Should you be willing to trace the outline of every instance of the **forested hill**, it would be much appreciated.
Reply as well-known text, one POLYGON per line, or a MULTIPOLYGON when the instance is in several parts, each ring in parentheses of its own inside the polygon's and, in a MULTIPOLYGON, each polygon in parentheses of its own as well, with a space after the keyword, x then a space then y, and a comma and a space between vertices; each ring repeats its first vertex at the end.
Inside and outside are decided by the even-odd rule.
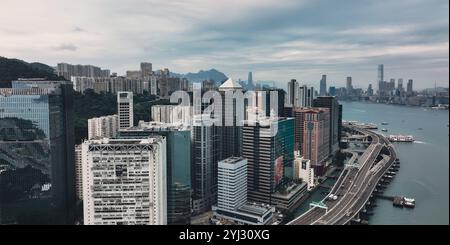
POLYGON ((53 68, 47 65, 40 63, 28 63, 24 61, 16 59, 10 59, 0 56, 0 87, 11 87, 11 81, 15 80, 19 78, 45 78, 49 80, 56 80, 61 79, 57 75, 53 73, 53 68))

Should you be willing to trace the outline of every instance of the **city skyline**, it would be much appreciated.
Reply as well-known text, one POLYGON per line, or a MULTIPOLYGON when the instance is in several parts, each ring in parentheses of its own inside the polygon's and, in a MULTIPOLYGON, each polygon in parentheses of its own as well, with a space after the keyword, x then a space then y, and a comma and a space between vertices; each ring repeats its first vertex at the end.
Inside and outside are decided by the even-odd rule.
POLYGON ((448 2, 439 0, 429 1, 390 1, 381 3, 373 1, 290 1, 277 4, 272 0, 237 2, 176 1, 166 2, 136 0, 111 4, 101 0, 89 2, 89 7, 81 1, 75 2, 47 0, 39 3, 27 3, 29 11, 22 8, 22 1, 6 1, 2 4, 8 9, 0 18, 0 40, 3 44, 0 50, 2 56, 46 63, 52 65, 62 62, 98 65, 123 75, 126 70, 133 70, 139 61, 151 61, 158 68, 170 67, 175 72, 184 73, 215 68, 234 78, 246 79, 249 71, 253 71, 253 80, 278 81, 277 86, 284 88, 290 79, 295 78, 301 83, 318 87, 321 74, 327 74, 329 86, 345 86, 346 76, 352 76, 355 86, 366 88, 370 82, 374 87, 377 80, 376 66, 384 63, 386 80, 393 78, 413 79, 417 89, 438 86, 448 86, 448 2), (19 12, 21 16, 34 15, 32 23, 28 18, 16 18, 19 12))

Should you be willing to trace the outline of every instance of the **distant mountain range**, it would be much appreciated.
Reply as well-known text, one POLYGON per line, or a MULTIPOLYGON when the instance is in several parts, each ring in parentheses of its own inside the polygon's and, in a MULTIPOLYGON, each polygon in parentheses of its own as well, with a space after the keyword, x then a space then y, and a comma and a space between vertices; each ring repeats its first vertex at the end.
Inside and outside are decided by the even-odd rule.
POLYGON ((61 79, 54 73, 54 69, 47 65, 40 63, 28 63, 24 61, 17 59, 10 59, 0 56, 0 87, 11 87, 11 81, 15 80, 19 78, 45 78, 50 80, 54 80, 61 79))
POLYGON ((195 83, 204 81, 205 80, 213 80, 217 83, 220 84, 227 80, 228 78, 225 74, 215 69, 211 69, 206 71, 200 70, 199 72, 195 73, 180 74, 176 73, 171 73, 172 76, 176 77, 185 78, 191 82, 195 83))

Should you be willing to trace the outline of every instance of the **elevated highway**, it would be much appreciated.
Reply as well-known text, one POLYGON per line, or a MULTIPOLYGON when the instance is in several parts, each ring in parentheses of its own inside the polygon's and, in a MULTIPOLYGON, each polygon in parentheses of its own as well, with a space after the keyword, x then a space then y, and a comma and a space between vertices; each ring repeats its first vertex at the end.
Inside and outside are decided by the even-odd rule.
POLYGON ((321 205, 316 205, 300 216, 288 223, 288 225, 339 225, 348 224, 364 207, 375 189, 378 182, 395 161, 397 157, 395 150, 391 143, 381 135, 375 133, 371 131, 352 125, 343 125, 349 131, 363 135, 363 138, 370 139, 370 144, 364 152, 358 159, 357 164, 348 164, 339 177, 329 194, 322 200, 321 205), (334 201, 329 195, 334 195, 338 198, 334 201))

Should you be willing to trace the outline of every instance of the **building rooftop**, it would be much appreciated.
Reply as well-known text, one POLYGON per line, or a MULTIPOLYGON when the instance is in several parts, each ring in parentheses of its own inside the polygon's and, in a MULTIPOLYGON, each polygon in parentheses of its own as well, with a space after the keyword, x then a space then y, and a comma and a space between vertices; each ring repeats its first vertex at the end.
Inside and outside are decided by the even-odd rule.
POLYGON ((232 78, 230 78, 224 82, 220 87, 219 85, 219 89, 242 89, 242 87, 239 83, 235 82, 232 78))
POLYGON ((273 208, 272 206, 264 204, 248 203, 239 208, 238 209, 237 211, 253 215, 262 216, 266 213, 271 209, 273 208))
POLYGON ((245 160, 245 158, 239 157, 230 157, 228 158, 223 160, 220 162, 226 163, 233 164, 241 162, 243 160, 245 160))

